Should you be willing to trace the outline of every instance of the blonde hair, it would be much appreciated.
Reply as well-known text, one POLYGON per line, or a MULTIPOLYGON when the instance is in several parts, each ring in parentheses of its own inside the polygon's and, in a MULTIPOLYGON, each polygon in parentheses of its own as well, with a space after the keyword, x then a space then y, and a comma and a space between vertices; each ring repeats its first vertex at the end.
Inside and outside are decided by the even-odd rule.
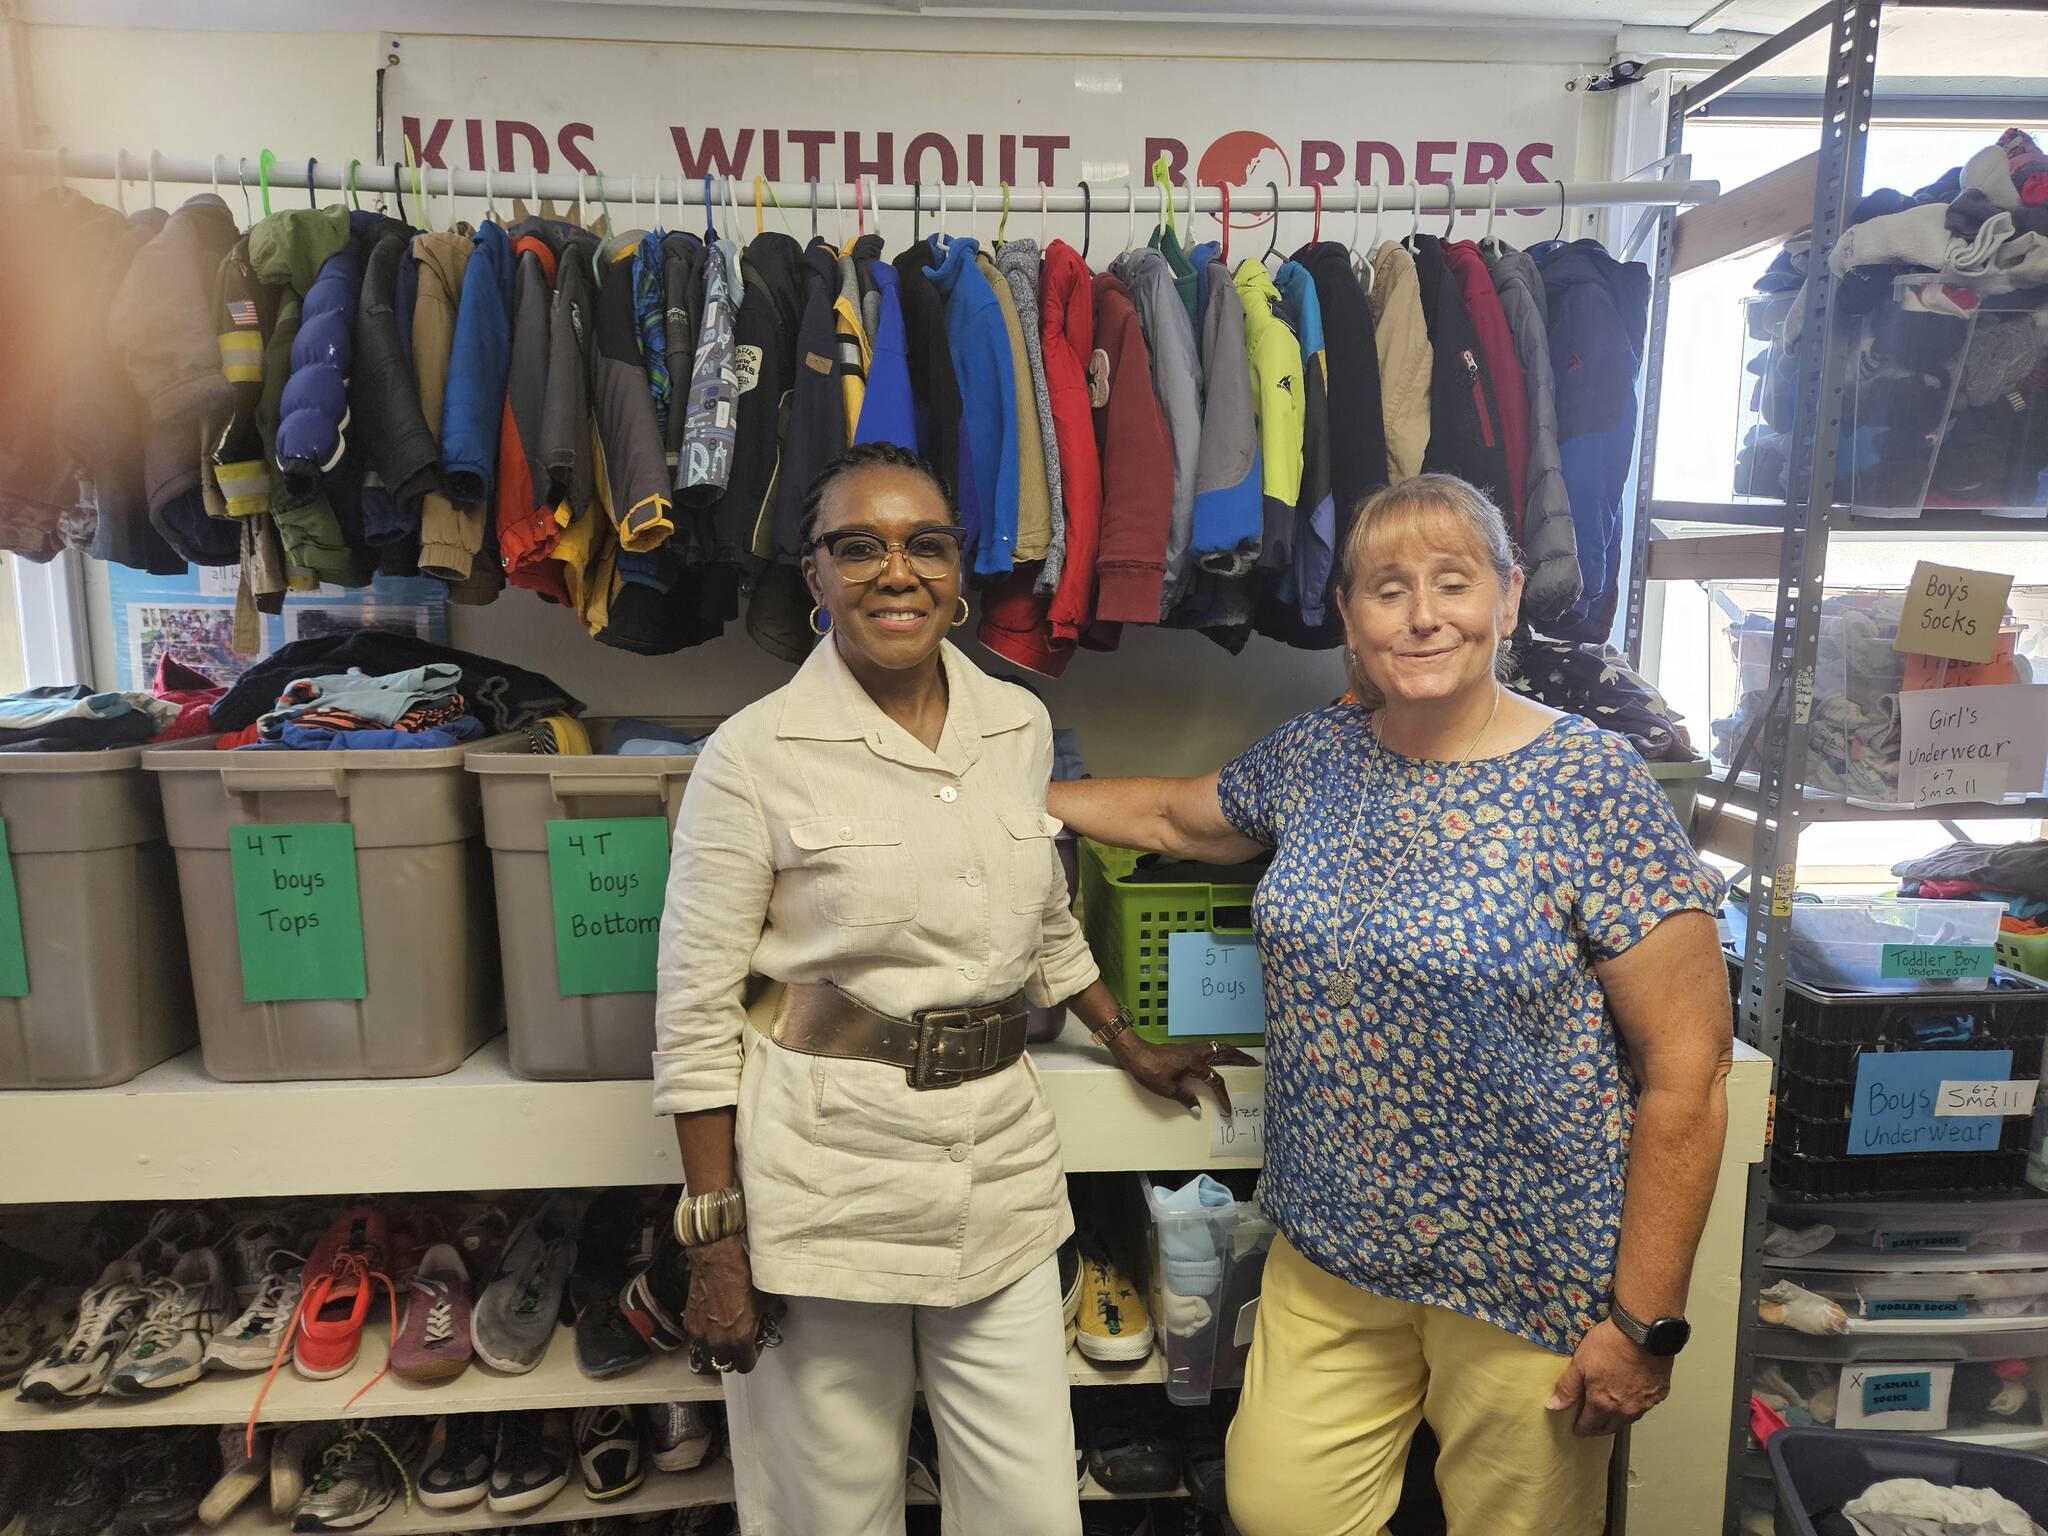
MULTIPOLYGON (((1427 472, 1379 489, 1360 505, 1339 555, 1339 595, 1348 602, 1375 543, 1420 527, 1439 544, 1467 543, 1491 569, 1505 597, 1521 565, 1503 513, 1484 492, 1457 476, 1427 472)), ((1367 677, 1354 652, 1347 646, 1344 659, 1347 681, 1353 695, 1370 710, 1384 706, 1384 697, 1367 677)), ((1503 633, 1495 659, 1495 674, 1504 684, 1511 676, 1510 636, 1503 633)))

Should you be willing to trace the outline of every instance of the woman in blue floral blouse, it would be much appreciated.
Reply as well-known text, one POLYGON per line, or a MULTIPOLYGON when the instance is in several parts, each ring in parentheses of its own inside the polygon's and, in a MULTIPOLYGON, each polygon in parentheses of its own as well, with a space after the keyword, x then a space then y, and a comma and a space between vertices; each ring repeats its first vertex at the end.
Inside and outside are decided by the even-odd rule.
POLYGON ((1695 855, 1668 801, 1626 740, 1509 692, 1499 675, 1523 588, 1502 514, 1464 481, 1425 474, 1367 500, 1340 556, 1351 701, 1294 718, 1207 778, 1106 780, 1054 785, 1050 811, 1092 838, 1223 864, 1273 851, 1254 903, 1268 1026, 1263 1206, 1279 1227, 1228 1457, 1229 1504, 1244 1536, 1378 1536, 1398 1501, 1407 1447, 1425 1416, 1442 1444, 1436 1473, 1453 1536, 1598 1536, 1613 1434, 1665 1397, 1724 1136, 1731 1033, 1728 989, 1712 918, 1719 886, 1695 855))

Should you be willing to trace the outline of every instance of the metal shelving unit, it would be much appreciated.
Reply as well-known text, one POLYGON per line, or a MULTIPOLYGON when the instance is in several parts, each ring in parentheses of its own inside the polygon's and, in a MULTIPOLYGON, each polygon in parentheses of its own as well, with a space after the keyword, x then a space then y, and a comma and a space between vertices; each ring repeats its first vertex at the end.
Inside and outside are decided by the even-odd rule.
MULTIPOLYGON (((1831 499, 1849 375, 1852 322, 1839 320, 1832 302, 1834 282, 1825 260, 1810 261, 1802 333, 1820 340, 1801 356, 1785 501, 1684 502, 1655 500, 1654 479, 1663 365, 1662 343, 1680 218, 1660 211, 1625 638, 1630 657, 1640 659, 1645 586, 1655 525, 1677 523, 1775 532, 1777 589, 1768 703, 1739 769, 1701 781, 1701 810, 1711 818, 1732 807, 1755 817, 1749 857, 1752 913, 1736 1005, 1738 1037, 1776 1061, 1783 1029, 1786 957, 1801 833, 1809 823, 2048 817, 2048 795, 1993 805, 1905 808, 1872 806, 1806 787, 1815 665, 1830 538, 1832 534, 2048 533, 2048 521, 1968 509, 1927 509, 1918 518, 1873 517, 1831 499)), ((1769 64, 1823 33, 1827 36, 1809 236, 1814 253, 1831 249, 1863 191, 1865 159, 1875 107, 1881 19, 1886 10, 1941 5, 1945 0, 1831 0, 1776 37, 1689 88, 1673 91, 1667 113, 1666 156, 1682 155, 1685 124, 1769 64)), ((1768 1161, 1752 1167, 1747 1204, 1724 1528, 1738 1530, 1742 1473, 1755 1463, 1748 1432, 1748 1392, 1768 1190, 1768 1161)), ((2026 0, 1995 1, 1984 9, 2040 12, 2026 0)))

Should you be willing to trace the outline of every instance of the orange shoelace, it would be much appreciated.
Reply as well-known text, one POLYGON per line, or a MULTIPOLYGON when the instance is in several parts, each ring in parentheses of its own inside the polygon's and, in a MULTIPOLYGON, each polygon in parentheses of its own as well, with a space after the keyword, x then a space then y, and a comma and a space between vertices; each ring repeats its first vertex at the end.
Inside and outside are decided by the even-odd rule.
POLYGON ((296 1341, 298 1330, 309 1301, 318 1289, 321 1305, 337 1289, 347 1289, 351 1280, 357 1288, 370 1290, 374 1297, 374 1284, 382 1282, 390 1307, 391 1326, 384 1363, 373 1377, 352 1395, 334 1417, 341 1417, 389 1372, 392 1348, 400 1332, 395 1290, 387 1274, 374 1266, 370 1252, 350 1248, 339 1253, 330 1276, 308 1277, 245 1426, 245 1455, 255 1456, 254 1435, 267 1394, 296 1341))

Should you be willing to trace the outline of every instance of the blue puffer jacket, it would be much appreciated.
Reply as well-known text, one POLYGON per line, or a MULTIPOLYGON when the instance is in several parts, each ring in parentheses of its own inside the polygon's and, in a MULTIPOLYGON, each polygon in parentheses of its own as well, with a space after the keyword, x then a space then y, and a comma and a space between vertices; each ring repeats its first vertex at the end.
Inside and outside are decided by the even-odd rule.
MULTIPOLYGON (((299 501, 313 495, 342 459, 348 422, 347 387, 352 360, 355 313, 361 282, 361 248, 352 228, 342 246, 322 262, 314 281, 303 289, 301 326, 291 346, 289 376, 280 400, 276 456, 290 494, 299 501)), ((365 212, 354 216, 375 224, 377 215, 365 212)))
POLYGON ((487 221, 476 232, 474 251, 465 273, 454 334, 440 428, 442 464, 451 497, 458 502, 490 503, 510 358, 514 262, 508 237, 496 221, 487 221))

